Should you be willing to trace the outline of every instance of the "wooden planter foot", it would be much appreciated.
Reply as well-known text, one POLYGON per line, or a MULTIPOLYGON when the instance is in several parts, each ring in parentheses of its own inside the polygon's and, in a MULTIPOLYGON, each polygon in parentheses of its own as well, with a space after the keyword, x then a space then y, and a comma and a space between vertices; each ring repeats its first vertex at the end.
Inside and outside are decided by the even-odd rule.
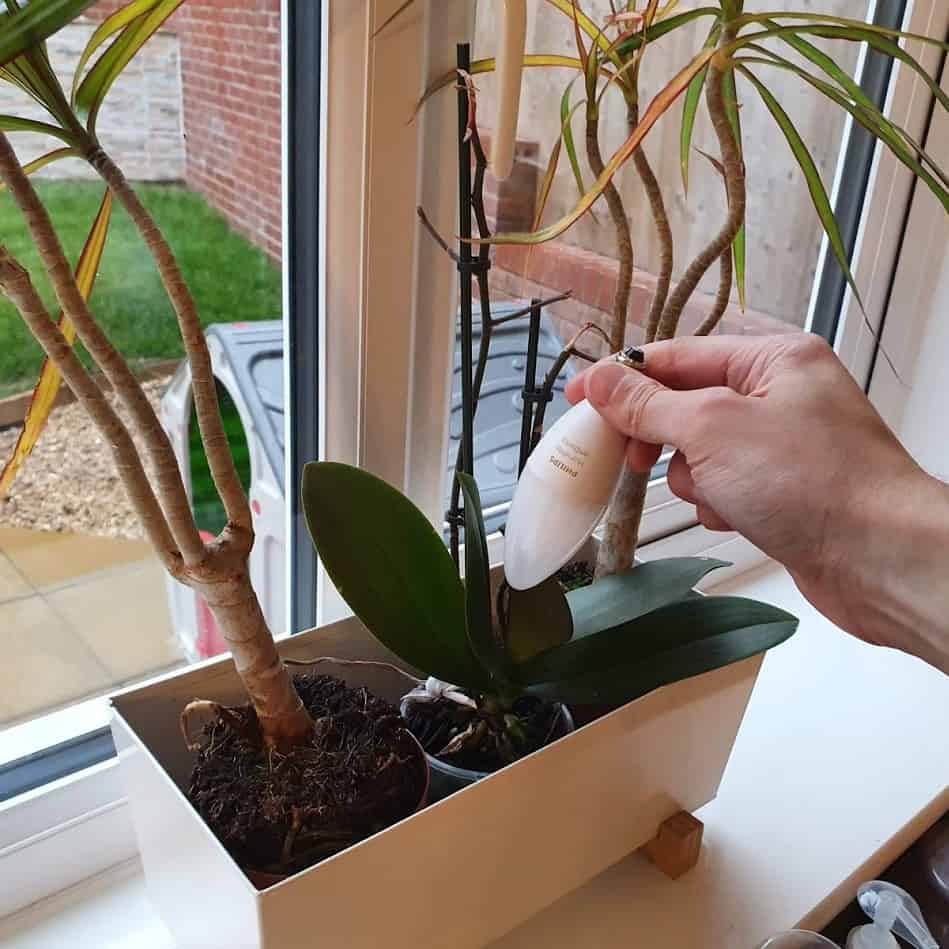
POLYGON ((660 824, 657 835, 642 848, 642 852, 670 879, 677 879, 697 864, 704 830, 704 824, 687 811, 681 811, 660 824))

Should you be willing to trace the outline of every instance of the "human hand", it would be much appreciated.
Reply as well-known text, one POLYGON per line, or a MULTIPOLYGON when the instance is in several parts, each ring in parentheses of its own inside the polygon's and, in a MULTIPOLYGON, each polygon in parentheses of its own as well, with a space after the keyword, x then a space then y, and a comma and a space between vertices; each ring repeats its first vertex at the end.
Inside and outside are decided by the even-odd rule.
MULTIPOLYGON (((630 369, 608 359, 570 381, 566 393, 573 402, 586 397, 614 427, 631 436, 628 458, 633 469, 646 472, 655 462, 663 444, 676 448, 667 473, 670 490, 696 507, 699 521, 712 530, 737 530, 773 558, 784 564, 808 599, 841 627, 870 641, 899 646, 947 668, 945 630, 926 633, 940 644, 915 642, 920 633, 904 627, 920 606, 905 602, 932 580, 935 566, 920 548, 932 542, 944 550, 949 539, 949 491, 923 472, 891 432, 827 344, 809 333, 766 337, 686 338, 647 345, 645 371, 630 369)), ((923 607, 934 613, 942 607, 930 602, 923 607)))

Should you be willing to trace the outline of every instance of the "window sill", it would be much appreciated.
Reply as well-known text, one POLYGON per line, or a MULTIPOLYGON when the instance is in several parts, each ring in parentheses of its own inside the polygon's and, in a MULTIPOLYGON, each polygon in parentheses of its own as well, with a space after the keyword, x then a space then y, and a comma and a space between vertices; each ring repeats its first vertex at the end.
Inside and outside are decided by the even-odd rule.
MULTIPOLYGON (((718 585, 713 591, 750 595, 783 605, 802 617, 800 633, 766 659, 718 798, 699 813, 706 824, 706 843, 698 867, 677 883, 669 882, 635 854, 497 942, 496 949, 628 945, 635 934, 661 933, 667 949, 758 944, 770 934, 802 922, 820 928, 851 896, 860 880, 872 878, 949 807, 949 759, 932 754, 932 738, 949 718, 949 690, 944 677, 910 657, 864 645, 839 632, 804 602, 786 573, 770 564, 718 585), (870 746, 865 739, 871 723, 874 737, 870 746), (873 753, 885 745, 885 761, 873 753)), ((149 907, 139 865, 133 860, 10 917, 0 925, 0 941, 12 949, 30 949, 76 942, 133 949, 173 949, 171 938, 149 907)))

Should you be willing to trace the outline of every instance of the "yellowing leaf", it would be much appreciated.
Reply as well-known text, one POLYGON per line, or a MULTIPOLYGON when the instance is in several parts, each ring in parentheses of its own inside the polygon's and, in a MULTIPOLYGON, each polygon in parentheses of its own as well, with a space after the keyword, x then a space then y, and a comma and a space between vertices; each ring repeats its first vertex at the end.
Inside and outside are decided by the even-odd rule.
MULTIPOLYGON (((45 166, 65 157, 78 156, 79 153, 74 148, 60 148, 40 156, 23 166, 23 172, 29 175, 45 166)), ((0 181, 0 191, 5 190, 5 184, 0 181)))
MULTIPOLYGON (((33 394, 23 427, 9 459, 0 473, 0 499, 7 494, 22 466, 34 448, 47 422, 61 384, 61 371, 46 357, 33 394)), ((90 298, 105 245, 111 214, 112 200, 110 191, 106 190, 96 217, 80 256, 75 272, 77 287, 85 300, 90 298)), ((72 345, 75 340, 75 329, 64 313, 59 319, 59 327, 68 344, 72 345)))
MULTIPOLYGON (((522 61, 525 68, 548 67, 561 67, 582 71, 583 65, 579 58, 556 54, 527 54, 522 61)), ((413 115, 417 113, 425 102, 433 95, 442 89, 454 83, 457 79, 457 70, 453 69, 431 82, 417 103, 413 115)), ((479 60, 473 62, 469 71, 471 75, 476 75, 494 72, 496 68, 496 59, 492 57, 479 60)))

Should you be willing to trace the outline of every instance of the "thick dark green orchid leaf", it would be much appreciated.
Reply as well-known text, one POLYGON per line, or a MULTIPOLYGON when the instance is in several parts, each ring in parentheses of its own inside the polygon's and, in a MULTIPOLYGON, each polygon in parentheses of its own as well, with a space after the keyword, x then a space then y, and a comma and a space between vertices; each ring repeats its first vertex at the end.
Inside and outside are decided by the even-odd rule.
POLYGON ((322 462, 305 465, 301 495, 309 529, 321 561, 337 589, 369 631, 396 655, 423 672, 460 686, 481 690, 492 684, 470 649, 465 630, 465 591, 443 541, 422 512, 396 489, 368 472, 343 464, 322 462))
POLYGON ((502 682, 507 664, 502 644, 494 632, 492 618, 490 571, 487 542, 479 491, 474 478, 463 472, 457 472, 456 476, 459 482, 464 500, 465 536, 465 602, 467 637, 472 651, 482 666, 502 682))
POLYGON ((616 665, 604 674, 580 677, 561 683, 546 683, 528 689, 531 693, 550 699, 578 705, 586 704, 618 706, 634 700, 660 687, 736 663, 769 650, 787 640, 796 630, 797 620, 790 620, 754 625, 717 633, 653 655, 639 662, 624 666, 616 665))
POLYGON ((569 641, 573 634, 573 622, 570 607, 561 585, 556 578, 549 578, 530 590, 519 591, 505 586, 501 596, 502 609, 501 624, 508 656, 515 662, 522 662, 544 651, 569 641))
POLYGON ((810 193, 813 204, 829 241, 830 246, 862 311, 863 304, 851 270, 848 256, 830 200, 813 157, 791 119, 770 90, 745 66, 739 64, 735 67, 752 83, 784 135, 802 171, 810 193))
POLYGON ((797 630, 798 619, 781 609, 738 597, 696 597, 666 606, 614 629, 572 641, 533 658, 517 668, 519 678, 535 694, 567 702, 620 704, 641 696, 655 688, 740 661, 782 643, 797 630))
POLYGON ((702 578, 712 571, 730 565, 726 561, 700 557, 684 557, 658 560, 638 565, 620 573, 600 579, 589 585, 569 592, 566 597, 573 620, 574 638, 584 637, 628 622, 685 597, 702 578))
MULTIPOLYGON (((601 679, 608 683, 621 668, 628 676, 637 668, 660 664, 665 669, 666 655, 677 656, 677 650, 722 634, 735 633, 735 654, 739 659, 750 655, 739 632, 743 629, 774 626, 773 634, 778 643, 791 634, 798 621, 786 611, 750 599, 712 596, 688 599, 665 606, 616 627, 573 640, 539 655, 516 667, 517 680, 526 686, 546 683, 591 683, 601 679)), ((686 661, 679 676, 672 669, 669 673, 677 679, 696 674, 686 661)))
POLYGON ((8 63, 26 51, 38 46, 93 4, 96 0, 33 0, 20 9, 0 15, 0 65, 8 63))

